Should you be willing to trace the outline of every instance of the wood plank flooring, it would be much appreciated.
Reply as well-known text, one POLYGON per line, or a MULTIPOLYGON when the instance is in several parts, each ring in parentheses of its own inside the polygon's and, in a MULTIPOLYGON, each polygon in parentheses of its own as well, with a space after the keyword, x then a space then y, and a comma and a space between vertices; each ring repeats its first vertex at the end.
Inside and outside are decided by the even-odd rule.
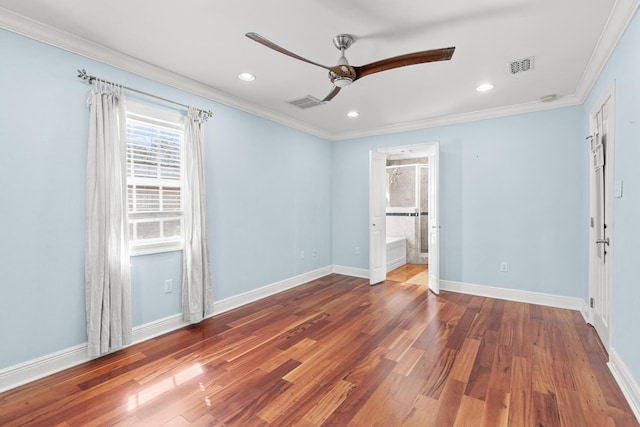
POLYGON ((639 426, 606 366, 606 358, 594 334, 578 312, 452 293, 432 294, 424 286, 392 281, 371 287, 366 280, 332 274, 286 292, 259 301, 208 320, 0 394, 0 426, 70 426, 318 426, 456 426, 567 426, 639 426))
POLYGON ((424 264, 405 264, 387 274, 387 280, 408 283, 419 285, 428 285, 428 265, 424 264))

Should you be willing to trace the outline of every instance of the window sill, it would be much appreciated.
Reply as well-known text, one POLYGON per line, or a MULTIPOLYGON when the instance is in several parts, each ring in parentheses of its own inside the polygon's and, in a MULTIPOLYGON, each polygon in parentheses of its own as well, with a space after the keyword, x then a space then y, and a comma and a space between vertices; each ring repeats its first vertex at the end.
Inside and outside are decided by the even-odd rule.
POLYGON ((135 247, 130 248, 130 257, 137 256, 154 254, 177 251, 183 251, 183 246, 182 242, 174 242, 172 243, 153 243, 141 245, 138 245, 135 247))

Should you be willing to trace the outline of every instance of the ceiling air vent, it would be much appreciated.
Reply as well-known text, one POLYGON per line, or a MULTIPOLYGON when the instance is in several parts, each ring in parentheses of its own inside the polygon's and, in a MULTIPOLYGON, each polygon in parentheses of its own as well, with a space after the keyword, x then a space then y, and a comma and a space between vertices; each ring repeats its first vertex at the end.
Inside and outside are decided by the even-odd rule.
POLYGON ((534 57, 528 57, 517 60, 512 61, 507 64, 511 74, 515 74, 527 71, 534 70, 534 57))
POLYGON ((301 109, 305 109, 321 105, 324 103, 322 101, 310 95, 307 95, 306 97, 290 101, 289 102, 290 104, 295 106, 301 109))

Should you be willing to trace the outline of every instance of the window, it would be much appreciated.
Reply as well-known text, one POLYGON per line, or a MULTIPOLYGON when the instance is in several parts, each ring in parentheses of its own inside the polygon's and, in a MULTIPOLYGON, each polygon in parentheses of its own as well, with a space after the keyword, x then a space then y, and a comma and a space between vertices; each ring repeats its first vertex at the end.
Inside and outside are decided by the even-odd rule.
POLYGON ((182 117, 177 113, 131 102, 127 102, 126 123, 127 153, 127 186, 130 251, 132 255, 154 253, 182 249, 183 210, 183 148, 184 126, 182 117))

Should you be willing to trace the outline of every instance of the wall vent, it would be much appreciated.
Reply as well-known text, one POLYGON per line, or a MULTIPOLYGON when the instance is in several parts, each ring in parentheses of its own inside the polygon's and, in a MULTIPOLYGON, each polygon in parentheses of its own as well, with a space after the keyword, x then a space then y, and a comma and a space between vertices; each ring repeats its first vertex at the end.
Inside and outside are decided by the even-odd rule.
POLYGON ((305 109, 321 105, 324 103, 322 101, 310 95, 305 96, 307 97, 297 99, 287 102, 301 109, 305 109))
POLYGON ((507 64, 510 74, 517 74, 523 72, 529 71, 534 69, 534 57, 528 57, 517 60, 511 61, 507 64))

